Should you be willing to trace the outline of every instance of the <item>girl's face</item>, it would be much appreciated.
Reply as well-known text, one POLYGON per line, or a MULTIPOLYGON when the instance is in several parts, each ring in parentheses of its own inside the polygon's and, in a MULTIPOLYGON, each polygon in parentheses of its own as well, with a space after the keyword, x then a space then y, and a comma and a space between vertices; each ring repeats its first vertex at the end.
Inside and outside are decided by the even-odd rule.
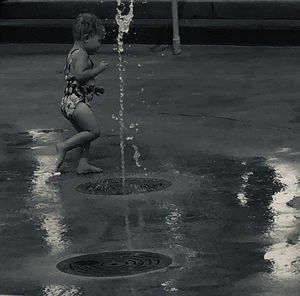
POLYGON ((101 44, 102 38, 98 35, 96 34, 91 37, 87 37, 84 42, 85 48, 88 53, 88 54, 92 54, 96 53, 99 48, 101 44))

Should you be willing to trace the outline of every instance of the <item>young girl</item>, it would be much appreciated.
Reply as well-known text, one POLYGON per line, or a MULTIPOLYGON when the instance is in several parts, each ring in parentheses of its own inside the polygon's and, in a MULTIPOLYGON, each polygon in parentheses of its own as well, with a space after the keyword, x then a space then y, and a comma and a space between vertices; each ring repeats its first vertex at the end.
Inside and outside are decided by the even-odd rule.
POLYGON ((90 104, 94 94, 98 95, 103 92, 103 89, 95 87, 95 77, 109 67, 108 64, 102 61, 95 66, 90 57, 93 54, 100 48, 101 41, 105 36, 105 30, 100 21, 95 15, 88 13, 82 13, 77 18, 73 26, 73 32, 74 44, 67 57, 65 68, 65 76, 66 84, 63 97, 61 103, 61 111, 66 118, 70 121, 78 133, 65 141, 56 145, 58 157, 57 158, 57 169, 60 168, 68 151, 75 148, 80 147, 79 163, 77 169, 77 174, 92 173, 98 173, 103 170, 88 163, 88 155, 91 142, 100 136, 100 130, 90 104))

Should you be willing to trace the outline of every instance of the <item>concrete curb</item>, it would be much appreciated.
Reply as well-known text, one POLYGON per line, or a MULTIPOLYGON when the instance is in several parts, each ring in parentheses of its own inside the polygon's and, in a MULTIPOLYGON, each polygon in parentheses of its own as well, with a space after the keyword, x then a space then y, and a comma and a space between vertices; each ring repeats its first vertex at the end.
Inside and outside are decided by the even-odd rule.
MULTIPOLYGON (((298 40, 300 27, 300 0, 184 0, 179 0, 178 8, 180 27, 181 42, 185 44, 251 44, 282 45, 286 44, 295 45, 300 44, 298 40)), ((70 29, 72 21, 77 14, 83 11, 92 11, 102 18, 107 30, 107 35, 105 43, 114 43, 117 29, 114 19, 117 4, 115 0, 91 0, 87 1, 79 0, 60 1, 56 0, 5 0, 1 2, 0 21, 1 36, 0 42, 5 43, 15 42, 72 43, 72 38, 70 29)), ((129 35, 125 37, 125 42, 134 43, 159 44, 172 42, 171 5, 170 0, 135 0, 134 18, 129 35)))
MULTIPOLYGON (((179 21, 181 44, 208 44, 243 45, 300 45, 300 21, 292 21, 280 20, 276 21, 264 20, 212 20, 183 20, 179 21)), ((0 43, 61 43, 68 44, 72 43, 71 24, 72 20, 68 19, 62 20, 0 20, 1 36, 0 43)), ((125 43, 140 44, 172 44, 172 25, 171 20, 159 19, 154 22, 151 20, 134 20, 130 28, 129 34, 124 37, 125 43)), ((107 33, 104 43, 109 44, 116 43, 117 27, 113 21, 109 20, 104 22, 106 27, 107 33)))
MULTIPOLYGON (((100 19, 114 19, 116 12, 117 4, 117 0, 109 0, 69 1, 39 1, 27 0, 23 1, 5 0, 1 5, 0 18, 17 18, 32 19, 36 18, 41 19, 46 18, 54 18, 58 19, 65 18, 75 18, 80 12, 87 11, 94 12, 100 19)), ((149 1, 141 0, 135 0, 134 5, 134 17, 137 19, 169 19, 172 17, 171 10, 171 0, 153 0, 149 1)), ((190 1, 179 1, 178 9, 180 18, 212 18, 212 6, 209 0, 201 2, 188 0, 190 1)))
MULTIPOLYGON (((184 19, 300 19, 300 0, 178 0, 178 8, 179 18, 184 19)), ((53 18, 57 19, 72 18, 76 17, 81 11, 91 11, 103 19, 114 19, 117 5, 116 0, 91 0, 87 1, 81 0, 65 0, 61 1, 55 0, 3 0, 1 4, 0 18, 4 18, 8 19, 13 18, 34 19, 53 18)), ((171 19, 171 0, 135 0, 134 9, 134 14, 136 19, 171 19)))

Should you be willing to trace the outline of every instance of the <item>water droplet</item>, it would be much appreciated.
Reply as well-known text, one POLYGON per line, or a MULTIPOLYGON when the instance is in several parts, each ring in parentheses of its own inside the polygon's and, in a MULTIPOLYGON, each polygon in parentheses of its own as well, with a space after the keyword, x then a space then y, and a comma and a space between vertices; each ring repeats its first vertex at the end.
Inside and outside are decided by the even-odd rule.
POLYGON ((279 149, 275 152, 279 153, 283 153, 291 151, 291 148, 283 147, 279 149))
POLYGON ((133 158, 135 161, 135 163, 137 167, 141 167, 141 165, 139 161, 139 160, 141 156, 141 155, 138 150, 138 147, 136 145, 132 145, 133 149, 134 149, 134 153, 133 158))
POLYGON ((117 115, 112 114, 112 119, 113 119, 117 121, 120 119, 116 116, 117 115))
POLYGON ((130 127, 131 129, 135 127, 135 125, 136 124, 132 123, 129 125, 129 129, 130 127))
POLYGON ((138 67, 141 67, 143 65, 139 64, 138 63, 138 67))

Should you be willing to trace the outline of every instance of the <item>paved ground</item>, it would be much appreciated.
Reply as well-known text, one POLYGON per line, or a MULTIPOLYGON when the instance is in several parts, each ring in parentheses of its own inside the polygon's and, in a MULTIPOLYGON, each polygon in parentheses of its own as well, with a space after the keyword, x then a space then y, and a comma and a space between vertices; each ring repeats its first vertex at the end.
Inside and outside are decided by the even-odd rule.
POLYGON ((104 173, 96 176, 77 177, 75 173, 75 153, 69 153, 62 175, 51 176, 55 157, 54 143, 73 134, 72 128, 59 112, 59 104, 62 93, 64 57, 68 47, 64 45, 1 45, 1 95, 0 132, 1 136, 0 199, 0 294, 29 295, 237 295, 298 295, 300 263, 299 223, 299 138, 300 48, 184 46, 182 56, 172 56, 170 48, 155 49, 150 46, 127 46, 124 56, 126 69, 124 73, 126 118, 126 175, 136 177, 154 177, 172 181, 172 186, 160 192, 119 196, 101 196, 79 193, 74 188, 81 183, 120 176, 119 128, 116 119, 119 108, 119 93, 116 51, 110 46, 105 46, 95 60, 105 59, 112 67, 97 80, 106 90, 105 95, 93 103, 102 129, 102 137, 92 145, 91 161, 104 168, 104 173), (75 255, 120 250, 133 250, 157 252, 170 256, 173 261, 169 268, 162 271, 115 279, 102 279, 64 274, 55 267, 58 262, 75 255), (134 161, 134 144, 141 156, 134 161))

